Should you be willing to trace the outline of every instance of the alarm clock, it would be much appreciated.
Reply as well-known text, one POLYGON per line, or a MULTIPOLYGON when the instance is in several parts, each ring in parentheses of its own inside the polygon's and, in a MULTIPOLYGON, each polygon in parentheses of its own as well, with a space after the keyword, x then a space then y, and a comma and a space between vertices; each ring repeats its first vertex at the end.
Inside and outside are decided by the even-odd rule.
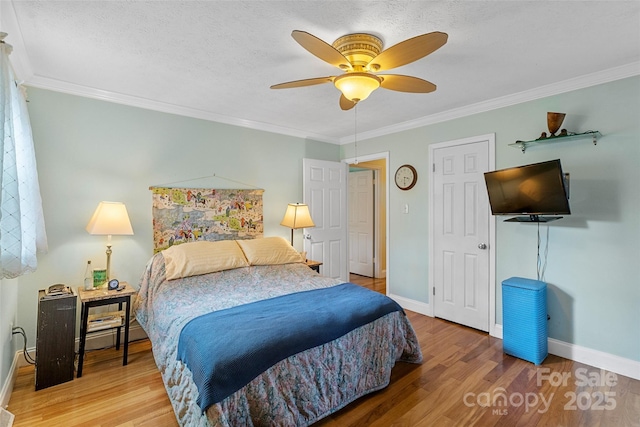
POLYGON ((117 290, 119 286, 119 281, 116 279, 111 279, 108 283, 108 290, 117 290))

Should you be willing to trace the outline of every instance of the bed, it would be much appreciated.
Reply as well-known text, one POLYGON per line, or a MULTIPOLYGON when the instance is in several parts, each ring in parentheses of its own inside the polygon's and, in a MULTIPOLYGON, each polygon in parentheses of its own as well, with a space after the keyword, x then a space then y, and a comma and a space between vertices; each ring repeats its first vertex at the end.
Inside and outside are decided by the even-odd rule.
POLYGON ((307 267, 286 240, 277 237, 243 241, 201 242, 183 244, 155 254, 147 264, 134 305, 136 318, 151 340, 153 353, 179 424, 185 426, 255 426, 272 425, 307 426, 333 413, 362 396, 388 386, 391 370, 397 361, 421 363, 422 356, 415 332, 401 308, 390 299, 378 293, 322 276, 307 267), (349 327, 337 323, 342 315, 349 317, 349 327), (217 360, 226 352, 239 359, 217 360), (363 312, 379 302, 377 313, 363 312), (288 330, 298 324, 307 331, 288 330), (257 348, 248 348, 253 339, 259 342, 257 348))

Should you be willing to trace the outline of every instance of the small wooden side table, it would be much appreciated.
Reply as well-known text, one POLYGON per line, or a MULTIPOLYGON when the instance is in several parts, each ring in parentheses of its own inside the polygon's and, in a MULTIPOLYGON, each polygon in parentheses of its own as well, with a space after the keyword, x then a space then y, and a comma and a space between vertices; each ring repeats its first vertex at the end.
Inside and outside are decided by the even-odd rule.
POLYGON ((318 273, 320 273, 320 270, 319 272, 320 266, 324 263, 317 261, 309 260, 305 260, 307 261, 305 262, 307 266, 318 273))
POLYGON ((98 330, 111 329, 117 329, 116 346, 116 350, 120 350, 120 336, 121 330, 124 326, 124 335, 123 366, 127 365, 130 318, 131 296, 136 294, 136 290, 132 286, 125 282, 121 282, 121 286, 124 285, 124 289, 120 290, 115 290, 99 289, 88 291, 81 287, 78 288, 78 296, 81 302, 81 312, 79 352, 77 372, 77 379, 82 376, 86 339, 87 333, 92 333, 88 329, 89 312, 90 308, 118 303, 118 311, 123 311, 123 304, 125 304, 124 313, 124 323, 120 323, 109 328, 102 328, 98 330))

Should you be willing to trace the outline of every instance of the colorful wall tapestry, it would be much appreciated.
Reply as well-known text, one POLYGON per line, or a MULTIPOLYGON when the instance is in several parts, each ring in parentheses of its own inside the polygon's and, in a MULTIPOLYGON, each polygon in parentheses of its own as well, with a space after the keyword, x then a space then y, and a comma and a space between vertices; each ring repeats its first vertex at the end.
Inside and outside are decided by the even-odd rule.
POLYGON ((239 239, 251 239, 263 236, 263 212, 262 189, 243 190, 233 189, 174 188, 152 187, 153 213, 154 254, 173 245, 200 240, 213 241, 239 239))

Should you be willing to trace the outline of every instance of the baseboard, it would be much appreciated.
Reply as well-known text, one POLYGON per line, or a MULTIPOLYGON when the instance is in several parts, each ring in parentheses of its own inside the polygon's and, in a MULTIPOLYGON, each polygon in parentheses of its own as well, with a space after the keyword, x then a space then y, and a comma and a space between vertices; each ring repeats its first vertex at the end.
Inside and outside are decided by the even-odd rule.
POLYGON ((4 383, 0 392, 0 408, 7 408, 15 382, 17 378, 18 369, 19 365, 19 360, 22 355, 22 352, 17 352, 14 356, 13 361, 6 379, 4 383))
POLYGON ((598 368, 603 369, 638 380, 640 380, 640 362, 604 352, 557 340, 552 338, 548 338, 548 347, 549 353, 598 368))
MULTIPOLYGON (((552 338, 548 338, 548 353, 555 355, 571 360, 609 371, 635 379, 640 380, 640 362, 597 350, 592 349, 569 343, 552 338)), ((503 329, 502 325, 496 324, 489 335, 502 339, 503 335, 503 329)))
POLYGON ((501 339, 503 338, 503 328, 501 324, 494 324, 493 327, 490 327, 490 332, 489 332, 491 336, 501 339))
POLYGON ((428 303, 424 303, 403 297, 397 295, 389 294, 388 296, 397 302, 403 308, 409 310, 428 316, 433 317, 430 310, 430 306, 428 303))

